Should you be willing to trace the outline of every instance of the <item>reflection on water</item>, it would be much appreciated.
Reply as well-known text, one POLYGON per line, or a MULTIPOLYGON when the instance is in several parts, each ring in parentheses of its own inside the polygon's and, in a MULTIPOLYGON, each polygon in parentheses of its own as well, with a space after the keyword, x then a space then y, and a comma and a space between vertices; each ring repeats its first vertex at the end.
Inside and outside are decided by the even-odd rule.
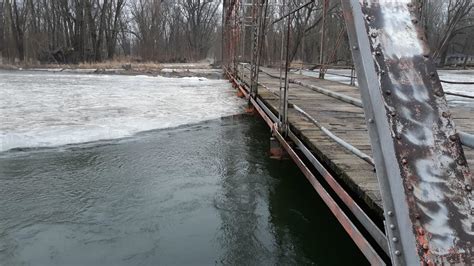
POLYGON ((0 260, 7 265, 27 264, 42 265, 198 265, 223 264, 243 265, 282 264, 359 265, 367 263, 351 241, 291 161, 272 161, 267 156, 269 133, 263 122, 248 116, 238 116, 225 119, 170 129, 147 132, 128 139, 79 145, 54 149, 6 152, 0 156, 0 260))

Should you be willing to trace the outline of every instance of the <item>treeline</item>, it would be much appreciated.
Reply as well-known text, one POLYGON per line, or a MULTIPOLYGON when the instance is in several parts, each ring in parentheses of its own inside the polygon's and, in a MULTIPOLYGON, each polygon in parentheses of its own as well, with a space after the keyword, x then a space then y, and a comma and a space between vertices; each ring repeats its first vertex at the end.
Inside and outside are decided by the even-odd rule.
MULTIPOLYGON (((0 0, 0 52, 5 61, 60 63, 94 62, 113 59, 118 56, 126 56, 141 61, 182 62, 200 60, 212 55, 220 59, 222 0, 0 0)), ((343 16, 339 0, 328 1, 323 43, 322 41, 324 0, 316 0, 315 3, 301 9, 291 17, 290 28, 290 60, 303 62, 348 65, 352 63, 343 16)), ((420 22, 427 32, 427 40, 439 65, 445 65, 450 54, 474 55, 474 3, 470 0, 416 0, 421 18, 420 22)), ((267 63, 278 62, 281 54, 281 39, 286 30, 286 19, 276 23, 271 22, 307 2, 309 0, 287 0, 282 7, 283 0, 268 0, 266 34, 263 52, 263 61, 267 63)), ((247 26, 245 31, 239 53, 243 60, 249 60, 251 29, 247 26)), ((240 21, 242 25, 250 24, 251 10, 250 6, 245 14, 246 22, 240 21)), ((250 5, 252 0, 240 0, 250 5)))
POLYGON ((193 61, 205 58, 213 45, 220 16, 219 10, 220 2, 209 0, 0 0, 0 51, 4 59, 11 61, 53 63, 98 62, 118 56, 131 56, 137 60, 150 61, 193 61))
MULTIPOLYGON (((323 21, 324 0, 317 0, 315 4, 301 9, 290 18, 290 60, 316 64, 320 63, 333 65, 337 64, 346 66, 351 64, 351 55, 342 11, 339 0, 328 0, 324 37, 324 42, 321 42, 323 27, 323 21)), ((471 55, 462 57, 464 60, 462 64, 468 63, 468 58, 474 58, 474 0, 416 0, 420 17, 420 22, 427 35, 427 40, 435 59, 441 66, 445 65, 450 54, 471 55)), ((269 18, 267 22, 267 34, 265 38, 263 53, 263 59, 264 63, 278 62, 281 55, 281 43, 282 34, 286 34, 287 28, 285 19, 277 23, 271 23, 278 18, 304 4, 308 0, 286 0, 286 4, 282 6, 284 0, 273 0, 269 2, 281 5, 269 5, 267 12, 269 18)), ((250 28, 243 34, 247 44, 250 42, 250 28)), ((246 59, 249 60, 250 52, 250 46, 246 44, 246 59)))

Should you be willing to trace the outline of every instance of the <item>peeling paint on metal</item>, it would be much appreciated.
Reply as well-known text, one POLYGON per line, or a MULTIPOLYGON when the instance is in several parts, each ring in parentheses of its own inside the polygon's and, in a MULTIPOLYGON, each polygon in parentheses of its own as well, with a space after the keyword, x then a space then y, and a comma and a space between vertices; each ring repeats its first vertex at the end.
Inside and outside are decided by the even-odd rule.
POLYGON ((437 71, 428 56, 428 49, 422 32, 415 24, 416 18, 412 1, 406 0, 378 0, 360 1, 366 20, 376 68, 379 73, 383 71, 389 75, 379 75, 380 88, 383 92, 389 89, 390 93, 383 93, 387 116, 393 135, 395 148, 400 164, 400 173, 405 185, 405 196, 410 208, 410 215, 413 225, 413 231, 417 238, 418 252, 424 263, 469 263, 472 258, 471 244, 474 239, 472 207, 473 207, 472 192, 466 189, 466 184, 472 184, 472 177, 465 160, 461 144, 458 137, 453 141, 449 137, 456 134, 455 127, 451 117, 441 114, 449 112, 438 76, 430 74, 437 71))

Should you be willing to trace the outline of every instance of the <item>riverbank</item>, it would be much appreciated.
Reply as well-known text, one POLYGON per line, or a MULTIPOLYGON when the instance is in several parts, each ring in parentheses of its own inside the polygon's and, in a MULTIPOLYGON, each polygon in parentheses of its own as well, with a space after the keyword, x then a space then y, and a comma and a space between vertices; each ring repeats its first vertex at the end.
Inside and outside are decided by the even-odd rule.
POLYGON ((151 62, 139 63, 135 63, 116 61, 111 62, 95 63, 90 64, 84 63, 73 65, 45 64, 37 65, 19 64, 21 65, 3 64, 0 65, 0 70, 16 70, 21 71, 25 70, 30 71, 42 71, 56 73, 62 72, 69 73, 96 74, 121 75, 144 75, 153 76, 176 77, 203 77, 213 79, 222 78, 223 73, 221 69, 213 65, 208 61, 204 61, 192 63, 155 63, 151 62))

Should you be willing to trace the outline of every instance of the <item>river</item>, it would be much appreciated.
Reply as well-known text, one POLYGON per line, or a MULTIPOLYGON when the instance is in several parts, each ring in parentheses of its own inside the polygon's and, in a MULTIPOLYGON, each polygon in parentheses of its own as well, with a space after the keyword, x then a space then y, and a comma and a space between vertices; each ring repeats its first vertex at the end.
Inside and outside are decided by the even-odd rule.
POLYGON ((137 76, 117 76, 28 72, 0 72, 0 256, 0 264, 9 265, 294 265, 363 265, 367 262, 292 161, 278 161, 268 158, 270 131, 258 117, 241 114, 246 102, 235 97, 235 92, 226 81, 201 78, 172 78, 137 76))

